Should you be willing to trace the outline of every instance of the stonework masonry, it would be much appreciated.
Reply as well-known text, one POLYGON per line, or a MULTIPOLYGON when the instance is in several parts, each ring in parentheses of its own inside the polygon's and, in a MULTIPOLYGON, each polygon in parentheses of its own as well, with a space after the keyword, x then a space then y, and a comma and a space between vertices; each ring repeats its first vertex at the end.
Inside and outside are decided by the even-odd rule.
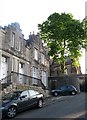
MULTIPOLYGON (((15 22, 10 25, 3 27, 5 28, 0 27, 0 70, 2 75, 1 76, 2 83, 7 81, 3 81, 3 79, 10 75, 12 72, 19 73, 22 75, 24 75, 36 78, 41 80, 46 87, 48 82, 47 80, 49 79, 47 79, 49 75, 49 61, 46 49, 44 47, 42 41, 39 37, 38 35, 34 35, 34 34, 29 35, 29 39, 27 40, 24 39, 24 35, 22 33, 22 29, 21 31, 19 23, 15 22), (41 55, 45 56, 43 57, 43 59, 41 55), (42 74, 43 72, 41 71, 44 71, 44 74, 42 74), (37 57, 37 59, 34 58, 37 57), (41 62, 44 61, 44 63, 41 62), (4 70, 5 68, 5 72, 4 70), (46 81, 43 81, 44 80, 46 81)), ((22 82, 23 76, 16 78, 15 79, 20 82, 21 80, 22 82)))

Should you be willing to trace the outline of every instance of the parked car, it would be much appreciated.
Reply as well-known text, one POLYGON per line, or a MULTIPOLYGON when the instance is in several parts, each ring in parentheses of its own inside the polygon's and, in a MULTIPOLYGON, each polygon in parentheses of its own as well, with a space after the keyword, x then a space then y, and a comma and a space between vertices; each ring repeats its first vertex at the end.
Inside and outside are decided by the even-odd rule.
POLYGON ((30 90, 26 90, 24 91, 16 91, 6 94, 2 99, 2 107, 1 105, 0 110, 2 110, 2 117, 5 116, 11 118, 15 117, 17 113, 24 110, 32 107, 37 106, 40 108, 43 106, 43 94, 41 93, 36 92, 38 91, 30 90))
POLYGON ((71 95, 69 94, 74 95, 77 93, 77 89, 72 85, 64 85, 60 87, 51 91, 51 92, 53 96, 64 95, 71 95))

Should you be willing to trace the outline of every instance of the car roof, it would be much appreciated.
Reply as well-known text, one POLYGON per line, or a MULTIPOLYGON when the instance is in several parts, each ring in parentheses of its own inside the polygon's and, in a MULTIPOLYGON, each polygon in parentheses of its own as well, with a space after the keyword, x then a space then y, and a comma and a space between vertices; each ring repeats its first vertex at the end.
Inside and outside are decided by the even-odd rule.
POLYGON ((26 90, 17 90, 12 92, 18 92, 29 91, 33 91, 38 92, 32 89, 28 89, 26 90))
POLYGON ((63 85, 58 88, 65 87, 75 87, 72 85, 63 85))
POLYGON ((18 93, 22 93, 24 91, 34 91, 39 93, 39 92, 32 89, 27 89, 29 90, 16 90, 11 92, 18 93))
POLYGON ((17 91, 13 91, 16 92, 22 92, 26 90, 15 90, 17 91))

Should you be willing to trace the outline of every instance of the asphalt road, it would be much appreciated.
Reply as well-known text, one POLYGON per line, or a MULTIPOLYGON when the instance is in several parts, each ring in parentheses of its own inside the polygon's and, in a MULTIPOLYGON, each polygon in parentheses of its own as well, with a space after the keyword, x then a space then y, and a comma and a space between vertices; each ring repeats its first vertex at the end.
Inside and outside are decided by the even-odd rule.
POLYGON ((46 100, 45 100, 43 108, 37 109, 38 108, 34 108, 30 110, 28 110, 18 114, 15 118, 86 118, 85 114, 86 110, 85 109, 86 105, 85 101, 86 101, 85 93, 82 93, 78 94, 74 96, 68 96, 56 97, 52 97, 46 100))

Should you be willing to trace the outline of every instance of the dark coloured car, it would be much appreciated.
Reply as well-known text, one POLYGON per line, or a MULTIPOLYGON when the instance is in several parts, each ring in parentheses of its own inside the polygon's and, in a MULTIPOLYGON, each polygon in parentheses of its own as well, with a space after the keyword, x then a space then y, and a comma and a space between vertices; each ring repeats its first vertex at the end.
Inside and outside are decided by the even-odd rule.
POLYGON ((32 107, 37 106, 40 108, 43 106, 43 94, 41 93, 36 92, 38 91, 30 90, 26 90, 24 91, 16 91, 9 93, 2 98, 2 106, 0 107, 0 111, 2 111, 2 117, 5 116, 11 118, 15 117, 17 113, 24 110, 32 107))
POLYGON ((51 91, 52 95, 56 96, 61 95, 75 95, 77 93, 77 89, 72 85, 64 85, 59 88, 55 89, 51 91))

